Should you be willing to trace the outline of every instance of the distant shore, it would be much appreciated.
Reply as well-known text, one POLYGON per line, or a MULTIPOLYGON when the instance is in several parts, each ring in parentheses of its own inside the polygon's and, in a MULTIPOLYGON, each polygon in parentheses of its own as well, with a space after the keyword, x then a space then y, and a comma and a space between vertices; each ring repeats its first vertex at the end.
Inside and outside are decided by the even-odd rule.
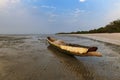
POLYGON ((67 34, 70 35, 80 37, 84 37, 96 40, 109 43, 117 45, 120 45, 120 33, 97 33, 93 34, 67 34))

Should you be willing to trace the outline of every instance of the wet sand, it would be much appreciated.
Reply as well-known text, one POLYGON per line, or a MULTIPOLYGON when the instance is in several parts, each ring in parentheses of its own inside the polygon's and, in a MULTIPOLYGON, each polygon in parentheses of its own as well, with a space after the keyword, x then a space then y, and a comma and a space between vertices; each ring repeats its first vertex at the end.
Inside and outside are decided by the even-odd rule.
POLYGON ((101 41, 113 44, 118 45, 120 45, 120 33, 101 33, 97 34, 70 34, 74 36, 79 36, 86 37, 92 39, 101 41))
POLYGON ((120 50, 120 46, 104 43, 88 39, 80 37, 63 36, 55 35, 9 35, 3 35, 1 36, 0 37, 0 80, 119 80, 120 78, 120 50), (66 55, 50 47, 48 43, 46 41, 46 37, 49 36, 54 36, 54 37, 62 39, 68 42, 76 43, 86 45, 94 45, 100 48, 97 50, 103 54, 103 57, 82 57, 76 56, 72 57, 68 55, 66 55))

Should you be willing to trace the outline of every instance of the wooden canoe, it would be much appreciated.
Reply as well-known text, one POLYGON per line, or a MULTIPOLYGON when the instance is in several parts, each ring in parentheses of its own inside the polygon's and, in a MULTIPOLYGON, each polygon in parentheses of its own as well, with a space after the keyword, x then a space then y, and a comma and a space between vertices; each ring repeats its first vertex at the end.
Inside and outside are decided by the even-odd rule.
POLYGON ((101 57, 102 55, 98 52, 96 52, 97 48, 98 47, 95 47, 83 46, 76 44, 65 43, 64 41, 63 41, 55 39, 56 38, 47 37, 47 40, 51 47, 53 47, 58 50, 64 53, 66 53, 70 55, 83 56, 96 56, 101 57))

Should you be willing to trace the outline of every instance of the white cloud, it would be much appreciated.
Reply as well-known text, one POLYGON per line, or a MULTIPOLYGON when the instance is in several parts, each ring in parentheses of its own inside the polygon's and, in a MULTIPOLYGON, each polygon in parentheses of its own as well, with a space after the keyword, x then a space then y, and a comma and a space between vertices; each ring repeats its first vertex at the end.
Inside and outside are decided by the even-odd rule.
POLYGON ((43 5, 40 7, 45 8, 52 9, 56 9, 56 7, 52 6, 43 5))
POLYGON ((8 6, 15 4, 20 3, 21 0, 0 0, 0 8, 8 8, 8 6))
POLYGON ((0 7, 5 7, 9 1, 10 0, 0 0, 0 7))
POLYGON ((73 16, 76 17, 81 16, 79 15, 85 12, 85 10, 82 10, 78 8, 76 8, 72 13, 73 16))
POLYGON ((19 3, 21 1, 19 0, 10 0, 11 3, 19 3))
POLYGON ((78 7, 76 10, 75 8, 75 13, 78 14, 84 12, 86 10, 80 10, 78 7))
MULTIPOLYGON (((39 34, 40 30, 42 34, 42 31, 47 32, 49 31, 45 30, 48 28, 45 28, 49 26, 48 20, 47 22, 49 16, 45 14, 39 10, 39 12, 37 9, 33 9, 28 7, 24 7, 23 3, 18 1, 23 1, 21 0, 0 0, 0 33, 6 34, 7 33, 35 33, 33 32, 37 33, 38 32, 39 34), (40 15, 35 15, 35 14, 39 14, 40 15), (19 2, 19 6, 18 4, 19 2)), ((33 6, 33 8, 36 8, 36 6, 33 6)))
POLYGON ((59 15, 51 13, 50 16, 51 17, 57 17, 59 15))
POLYGON ((85 2, 87 0, 78 0, 81 2, 85 2))

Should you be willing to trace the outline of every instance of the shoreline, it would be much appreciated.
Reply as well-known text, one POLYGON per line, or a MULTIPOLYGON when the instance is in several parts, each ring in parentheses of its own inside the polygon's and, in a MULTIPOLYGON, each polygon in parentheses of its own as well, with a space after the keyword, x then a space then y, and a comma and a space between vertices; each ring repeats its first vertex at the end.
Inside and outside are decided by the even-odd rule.
POLYGON ((67 35, 79 37, 83 37, 95 40, 104 42, 116 45, 120 46, 120 33, 97 33, 93 34, 69 34, 67 35))

